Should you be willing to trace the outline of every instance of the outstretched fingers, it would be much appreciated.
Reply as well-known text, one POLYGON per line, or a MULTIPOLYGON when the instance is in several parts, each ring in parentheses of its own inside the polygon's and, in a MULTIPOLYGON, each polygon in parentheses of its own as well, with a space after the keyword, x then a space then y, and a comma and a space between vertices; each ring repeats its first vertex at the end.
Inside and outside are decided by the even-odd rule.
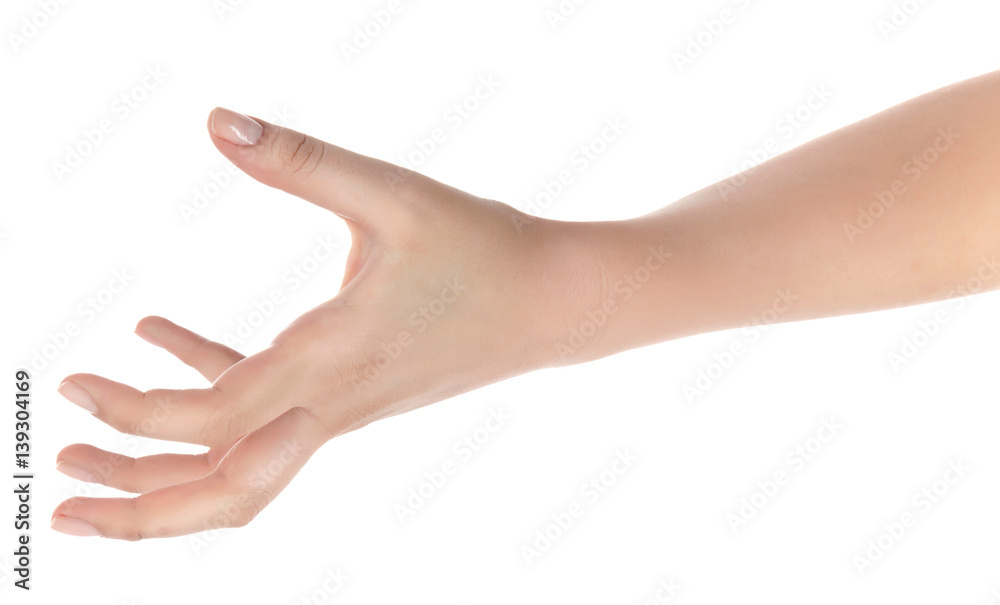
POLYGON ((204 453, 191 455, 166 453, 135 458, 101 449, 87 444, 71 444, 57 454, 56 469, 68 476, 86 482, 100 484, 130 493, 144 493, 201 478, 215 470, 220 460, 228 450, 227 446, 211 449, 204 453))
MULTIPOLYGON (((171 485, 187 482, 204 476, 214 470, 219 460, 235 441, 196 455, 161 454, 135 458, 83 444, 73 444, 60 451, 56 459, 56 469, 73 478, 83 481, 101 484, 124 491, 143 493, 171 485)), ((160 317, 150 316, 140 321, 135 332, 147 341, 166 350, 213 382, 231 366, 244 359, 243 355, 219 343, 212 341, 160 317)), ((72 396, 74 387, 64 387, 72 396)), ((153 421, 157 417, 154 410, 153 421)))
POLYGON ((69 400, 92 414, 118 431, 132 435, 197 444, 212 445, 212 436, 203 429, 206 418, 216 414, 222 403, 221 392, 214 388, 198 389, 155 389, 143 392, 124 384, 92 374, 81 373, 67 376, 57 390, 69 400))
POLYGON ((287 485, 312 454, 326 441, 325 433, 302 408, 292 408, 268 424, 238 441, 219 463, 217 468, 204 477, 185 483, 148 492, 134 498, 70 498, 59 505, 53 513, 52 528, 72 535, 89 536, 95 535, 124 540, 177 536, 213 529, 245 526, 287 485))
POLYGON ((213 341, 158 316, 151 316, 143 318, 137 325, 135 333, 150 343, 165 349, 187 365, 195 369, 207 379, 214 382, 224 371, 244 358, 242 354, 220 343, 213 341))
POLYGON ((199 389, 155 389, 143 391, 97 375, 84 373, 67 376, 58 389, 61 394, 120 432, 138 436, 217 447, 227 444, 271 421, 289 408, 289 400, 281 390, 285 368, 274 348, 266 349, 231 366, 211 387, 199 389))

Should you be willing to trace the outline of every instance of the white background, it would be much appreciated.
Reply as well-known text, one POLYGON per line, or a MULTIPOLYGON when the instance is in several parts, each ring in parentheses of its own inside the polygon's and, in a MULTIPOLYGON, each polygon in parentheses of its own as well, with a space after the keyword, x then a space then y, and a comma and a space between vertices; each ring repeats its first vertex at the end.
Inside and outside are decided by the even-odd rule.
POLYGON ((212 175, 227 166, 206 134, 206 116, 217 104, 287 125, 363 153, 396 162, 437 126, 446 129, 447 141, 414 166, 445 183, 524 208, 609 118, 621 118, 628 130, 563 193, 536 213, 565 220, 618 219, 643 214, 734 173, 749 152, 774 137, 783 151, 928 90, 996 69, 998 5, 982 0, 908 2, 911 13, 896 32, 879 31, 894 9, 892 1, 586 2, 554 29, 545 16, 558 2, 401 1, 402 10, 350 61, 342 49, 387 2, 246 1, 220 14, 221 2, 70 2, 47 20, 34 0, 6 0, 2 14, 2 241, 4 410, 0 416, 0 601, 42 603, 312 602, 373 603, 644 603, 668 580, 681 587, 672 602, 988 603, 1000 584, 1000 454, 996 339, 1000 298, 995 294, 871 314, 772 326, 757 340, 738 330, 666 343, 581 366, 527 375, 367 427, 325 445, 281 496, 246 528, 199 536, 134 543, 64 536, 47 529, 50 511, 68 495, 115 495, 52 471, 57 450, 78 441, 133 455, 198 448, 124 438, 60 397, 54 390, 65 374, 91 371, 143 388, 204 385, 197 374, 131 333, 140 317, 157 313, 215 339, 233 332, 265 292, 281 287, 288 298, 238 349, 247 354, 261 348, 293 318, 336 293, 349 236, 336 217, 240 174, 214 190, 212 175), (83 327, 34 374, 32 584, 30 596, 12 585, 13 513, 13 375, 72 320, 83 327), (458 471, 402 524, 393 507, 447 460, 458 461, 458 471), (784 469, 792 478, 736 533, 726 518, 768 478, 784 469), (585 512, 529 566, 521 550, 575 499, 585 512), (341 251, 294 291, 281 275, 307 260, 323 234, 341 241, 341 251), (864 575, 855 563, 891 522, 912 510, 917 521, 864 575), (580 486, 608 469, 618 449, 638 459, 595 504, 581 497, 580 486), (898 372, 887 358, 941 309, 950 319, 898 372), (511 418, 466 462, 452 448, 500 406, 511 418), (52 169, 106 117, 114 129, 61 181, 52 169), (832 417, 844 428, 798 471, 785 458, 832 417), (911 498, 940 479, 955 459, 972 469, 925 513, 911 498), (733 18, 693 62, 680 68, 675 60, 724 8, 733 18), (490 76, 500 84, 459 127, 446 113, 490 76), (124 291, 92 317, 77 312, 123 268, 132 277, 124 291), (168 75, 124 116, 115 101, 158 67, 168 75), (779 120, 808 101, 814 86, 834 93, 791 132, 779 120), (683 391, 703 371, 719 376, 704 395, 689 402, 683 391), (720 373, 712 357, 740 341, 748 351, 720 373), (181 216, 197 190, 214 196, 195 217, 181 216), (328 571, 350 576, 334 595, 322 588, 328 571), (48 22, 33 32, 24 19, 48 22))

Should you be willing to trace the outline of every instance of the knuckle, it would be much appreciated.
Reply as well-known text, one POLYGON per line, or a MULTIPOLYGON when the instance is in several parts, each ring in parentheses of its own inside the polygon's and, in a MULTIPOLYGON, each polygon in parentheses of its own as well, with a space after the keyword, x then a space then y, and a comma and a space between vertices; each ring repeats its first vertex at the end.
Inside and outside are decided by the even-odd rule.
POLYGON ((149 491, 146 487, 145 483, 142 478, 134 475, 126 475, 123 477, 116 478, 116 480, 111 486, 122 491, 135 494, 145 493, 149 491))
POLYGON ((197 436, 199 442, 206 445, 221 445, 229 442, 244 434, 248 425, 247 414, 241 410, 231 406, 227 406, 214 412, 210 420, 203 424, 197 436))
POLYGON ((134 493, 141 493, 145 491, 144 486, 143 476, 136 472, 136 468, 135 459, 130 457, 124 457, 119 466, 111 464, 108 472, 99 475, 102 484, 127 492, 134 493))
POLYGON ((133 520, 133 524, 123 529, 120 538, 129 541, 139 541, 148 536, 148 533, 142 531, 139 521, 141 517, 137 498, 130 498, 126 500, 129 506, 129 516, 133 520))
POLYGON ((293 175, 300 173, 304 176, 310 175, 321 163, 325 155, 325 146, 321 141, 304 134, 290 132, 279 138, 279 156, 282 160, 284 170, 293 175))
POLYGON ((137 494, 144 493, 147 491, 141 484, 137 483, 135 478, 129 478, 118 481, 115 488, 125 492, 137 494))
POLYGON ((136 436, 142 436, 142 419, 140 415, 135 413, 116 410, 108 413, 104 417, 104 421, 113 428, 123 433, 136 436))
POLYGON ((162 422, 157 420, 156 416, 159 411, 173 409, 172 399, 168 390, 154 389, 142 392, 142 402, 139 408, 131 409, 122 416, 111 418, 111 424, 126 433, 137 436, 150 437, 156 434, 158 425, 162 422))

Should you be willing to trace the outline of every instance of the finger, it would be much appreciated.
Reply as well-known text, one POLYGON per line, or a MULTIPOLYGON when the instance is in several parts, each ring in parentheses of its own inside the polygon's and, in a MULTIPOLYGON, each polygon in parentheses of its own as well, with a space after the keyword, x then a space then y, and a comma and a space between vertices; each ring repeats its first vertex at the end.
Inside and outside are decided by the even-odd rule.
POLYGON ((53 529, 75 535, 99 535, 110 538, 132 540, 183 535, 207 530, 245 526, 287 485, 312 454, 327 439, 322 430, 302 408, 293 408, 269 424, 240 440, 221 461, 217 469, 205 477, 186 483, 146 493, 134 498, 70 498, 59 505, 53 513, 53 529))
POLYGON ((201 478, 215 470, 219 461, 229 448, 225 446, 211 449, 204 453, 192 455, 170 454, 159 454, 135 458, 111 452, 85 444, 71 444, 57 454, 56 470, 72 478, 91 483, 96 483, 131 493, 144 493, 201 478))
POLYGON ((208 124, 213 142, 223 155, 253 178, 267 185, 280 189, 325 208, 353 222, 373 227, 378 216, 391 212, 392 197, 384 194, 388 190, 387 177, 400 170, 393 165, 361 155, 298 132, 221 108, 216 108, 210 114, 208 124))
POLYGON ((152 344, 163 348, 200 373, 207 379, 214 382, 226 369, 243 359, 243 355, 226 346, 203 337, 161 317, 151 316, 141 319, 135 329, 135 333, 152 344))
POLYGON ((90 412, 98 418, 121 432, 133 435, 190 443, 202 443, 202 427, 213 410, 219 407, 220 394, 215 388, 174 390, 166 389, 155 389, 144 392, 124 384, 95 375, 82 373, 68 376, 60 385, 58 391, 67 399, 90 412))
POLYGON ((124 384, 91 374, 76 374, 66 377, 58 390, 63 396, 92 413, 99 419, 121 432, 139 436, 217 447, 227 444, 268 423, 291 407, 285 379, 287 365, 275 348, 268 348, 235 364, 223 373, 211 387, 202 389, 155 389, 143 392, 124 384))

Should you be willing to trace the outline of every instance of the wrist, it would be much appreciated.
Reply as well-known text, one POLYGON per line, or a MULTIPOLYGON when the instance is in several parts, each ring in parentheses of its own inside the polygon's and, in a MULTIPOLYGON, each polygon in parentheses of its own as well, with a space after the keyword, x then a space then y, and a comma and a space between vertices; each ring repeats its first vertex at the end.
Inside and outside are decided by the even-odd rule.
POLYGON ((668 239, 661 230, 652 230, 641 221, 568 222, 545 220, 534 230, 540 247, 544 251, 537 280, 544 299, 555 300, 558 304, 545 304, 538 325, 544 365, 559 366, 585 362, 669 338, 670 320, 664 317, 665 287, 678 272, 676 256, 664 242, 668 239))

